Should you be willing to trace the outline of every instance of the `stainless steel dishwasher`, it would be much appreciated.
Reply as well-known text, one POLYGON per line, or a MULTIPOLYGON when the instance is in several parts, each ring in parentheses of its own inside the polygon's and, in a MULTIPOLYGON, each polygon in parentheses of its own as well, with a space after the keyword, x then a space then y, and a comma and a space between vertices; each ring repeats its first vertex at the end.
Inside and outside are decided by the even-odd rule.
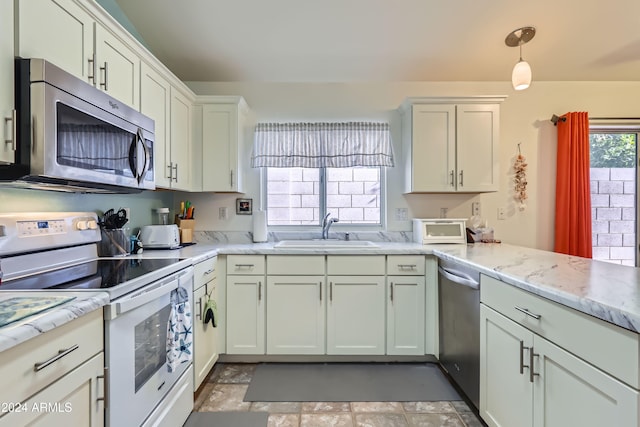
POLYGON ((439 360, 442 366, 477 408, 479 404, 480 354, 480 273, 459 263, 440 259, 438 268, 439 294, 439 323, 440 327, 439 342, 439 360))

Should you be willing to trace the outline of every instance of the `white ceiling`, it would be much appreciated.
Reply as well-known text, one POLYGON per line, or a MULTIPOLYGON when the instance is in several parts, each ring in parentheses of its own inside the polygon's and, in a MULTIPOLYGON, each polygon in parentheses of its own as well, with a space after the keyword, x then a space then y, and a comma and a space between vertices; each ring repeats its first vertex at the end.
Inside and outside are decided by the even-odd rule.
POLYGON ((523 58, 531 64, 534 80, 555 81, 640 81, 640 0, 510 0, 182 0, 115 0, 156 56, 183 81, 355 82, 364 81, 509 81, 511 71, 518 58, 518 48, 506 47, 504 40, 509 31, 532 24, 538 30, 535 38, 523 47, 523 58))

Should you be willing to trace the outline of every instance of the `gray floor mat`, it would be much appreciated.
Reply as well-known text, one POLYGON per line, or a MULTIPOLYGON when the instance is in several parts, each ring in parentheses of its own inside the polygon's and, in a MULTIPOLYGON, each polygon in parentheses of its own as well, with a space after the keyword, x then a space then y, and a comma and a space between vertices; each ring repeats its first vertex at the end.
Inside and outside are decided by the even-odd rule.
POLYGON ((257 366, 243 401, 285 402, 326 401, 352 402, 362 401, 441 401, 462 400, 459 395, 435 363, 398 363, 392 364, 364 363, 263 363, 257 366))
POLYGON ((192 412, 183 427, 266 427, 268 422, 268 412, 192 412))

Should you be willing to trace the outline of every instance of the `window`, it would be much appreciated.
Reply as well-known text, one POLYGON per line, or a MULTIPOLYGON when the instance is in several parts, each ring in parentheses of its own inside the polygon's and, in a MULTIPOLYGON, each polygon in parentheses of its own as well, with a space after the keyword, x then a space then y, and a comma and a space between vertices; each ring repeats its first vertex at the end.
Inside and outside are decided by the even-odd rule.
POLYGON ((319 226, 324 216, 328 213, 339 219, 341 224, 382 225, 383 167, 312 168, 276 168, 266 167, 264 174, 264 188, 267 208, 268 226, 319 226))
POLYGON ((638 265, 637 237, 638 233, 638 209, 636 198, 638 188, 637 171, 638 158, 637 147, 640 130, 634 127, 619 128, 592 126, 590 133, 591 190, 593 255, 594 259, 615 263, 634 266, 638 265))

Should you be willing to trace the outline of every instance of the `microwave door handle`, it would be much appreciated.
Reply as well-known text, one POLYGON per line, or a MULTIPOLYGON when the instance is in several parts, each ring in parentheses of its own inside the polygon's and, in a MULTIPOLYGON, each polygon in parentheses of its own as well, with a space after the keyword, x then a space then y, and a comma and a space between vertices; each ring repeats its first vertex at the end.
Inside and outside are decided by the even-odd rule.
POLYGON ((144 161, 142 169, 137 176, 138 184, 141 184, 149 168, 150 164, 150 156, 149 151, 146 145, 142 129, 138 129, 136 136, 137 143, 141 143, 144 154, 144 161))
POLYGON ((137 158, 136 153, 138 142, 138 137, 137 135, 131 143, 129 149, 129 156, 128 154, 129 166, 134 178, 139 179, 137 164, 137 158))

